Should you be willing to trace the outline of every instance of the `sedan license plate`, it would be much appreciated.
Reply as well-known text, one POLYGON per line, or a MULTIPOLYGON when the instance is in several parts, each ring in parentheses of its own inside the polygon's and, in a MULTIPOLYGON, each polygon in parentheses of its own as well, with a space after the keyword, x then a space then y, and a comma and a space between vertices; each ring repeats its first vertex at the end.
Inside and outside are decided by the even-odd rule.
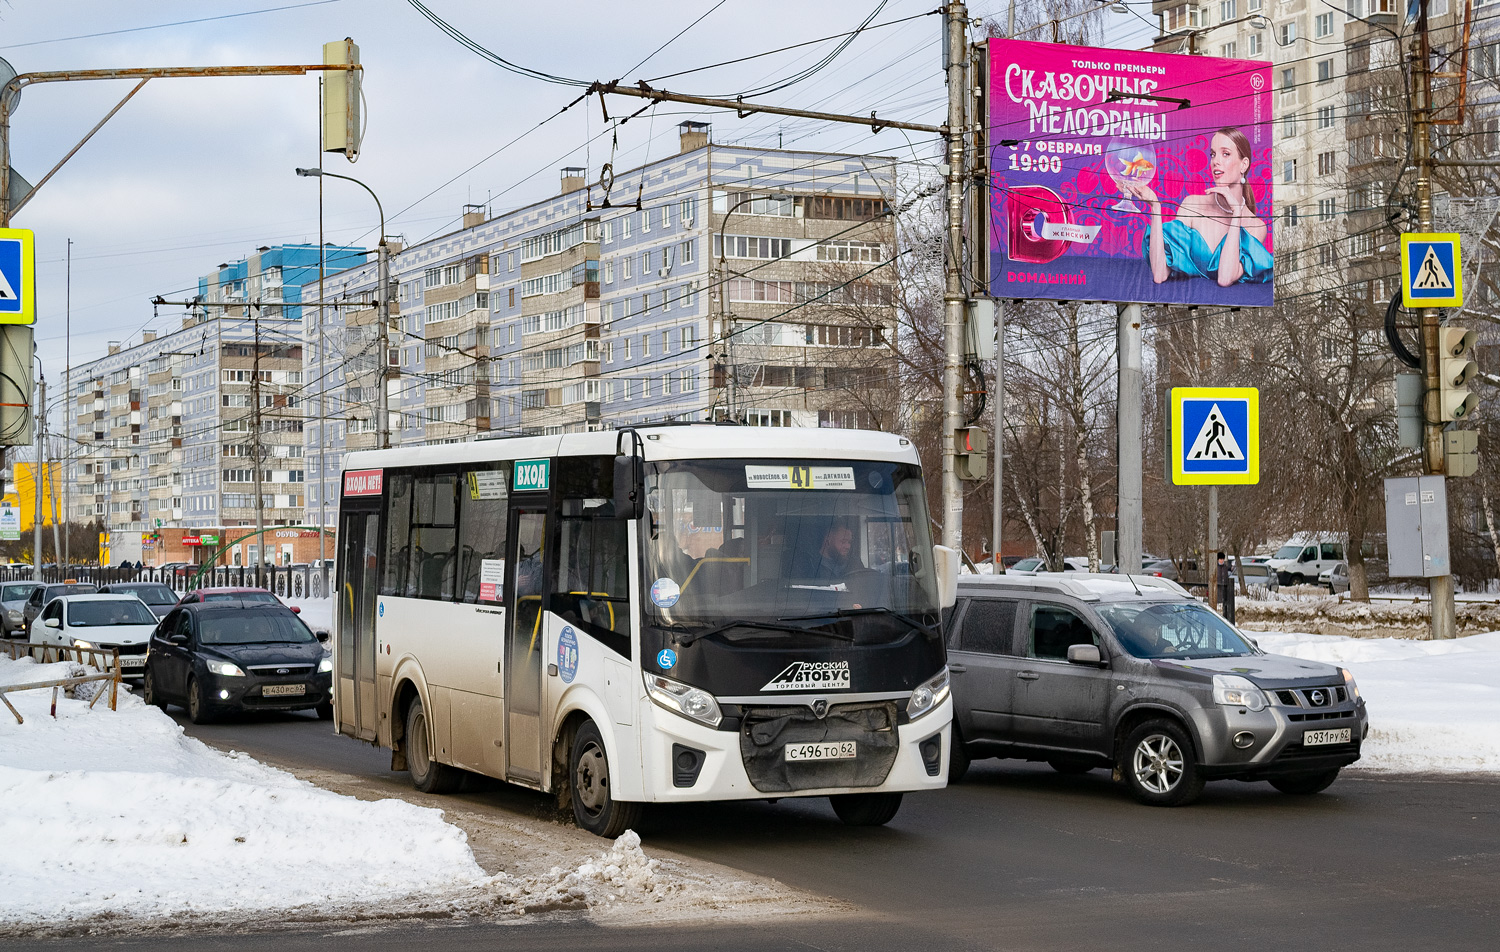
POLYGON ((851 741, 840 742, 797 744, 790 744, 785 747, 785 760, 789 762, 852 759, 856 757, 856 743, 851 741))
POLYGON ((145 665, 145 657, 120 657, 120 664, 121 668, 139 668, 145 665))
POLYGON ((1303 737, 1303 747, 1350 743, 1352 734, 1350 727, 1341 729, 1305 731, 1303 737))
POLYGON ((265 696, 296 696, 305 694, 306 690, 306 686, 302 684, 284 684, 280 685, 267 685, 262 688, 262 694, 265 696))

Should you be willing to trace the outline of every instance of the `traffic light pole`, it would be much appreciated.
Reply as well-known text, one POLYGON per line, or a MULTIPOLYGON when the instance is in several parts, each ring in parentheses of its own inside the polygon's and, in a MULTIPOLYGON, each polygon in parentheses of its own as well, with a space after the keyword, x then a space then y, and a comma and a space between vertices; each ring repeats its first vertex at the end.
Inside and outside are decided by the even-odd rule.
MULTIPOLYGON (((1432 177, 1432 115, 1428 10, 1428 0, 1419 0, 1417 28, 1411 42, 1413 98, 1413 159, 1416 172, 1416 194, 1419 232, 1431 233, 1433 226, 1432 177)), ((1444 475, 1446 471, 1442 398, 1442 356, 1440 315, 1436 308, 1420 308, 1421 354, 1424 383, 1423 472, 1429 475, 1444 475)), ((1456 637, 1455 583, 1452 574, 1429 577, 1430 605, 1429 634, 1432 639, 1451 639, 1456 637)))

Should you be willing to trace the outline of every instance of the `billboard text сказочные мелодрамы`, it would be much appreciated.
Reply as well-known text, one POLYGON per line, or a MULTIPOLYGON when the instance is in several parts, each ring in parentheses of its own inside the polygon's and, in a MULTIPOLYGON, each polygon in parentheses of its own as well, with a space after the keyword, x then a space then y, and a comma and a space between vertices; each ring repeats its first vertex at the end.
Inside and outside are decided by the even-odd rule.
POLYGON ((1170 304, 1269 306, 1273 303, 1273 260, 1271 64, 1265 62, 1070 46, 1029 41, 990 39, 990 82, 991 292, 995 297, 1170 304), (1238 254, 1222 253, 1238 244, 1238 254))

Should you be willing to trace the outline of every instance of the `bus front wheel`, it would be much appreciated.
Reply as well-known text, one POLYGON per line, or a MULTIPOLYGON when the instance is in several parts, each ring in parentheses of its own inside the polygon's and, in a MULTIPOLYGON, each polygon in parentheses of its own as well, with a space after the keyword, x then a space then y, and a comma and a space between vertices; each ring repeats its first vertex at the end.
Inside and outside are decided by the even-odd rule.
POLYGON ((856 794, 833 795, 829 798, 834 811, 842 822, 851 826, 879 826, 888 823, 897 813, 902 801, 902 793, 864 793, 856 794))
POLYGON ((455 791, 461 783, 462 773, 455 768, 432 760, 429 727, 421 700, 415 697, 408 708, 405 729, 405 751, 408 768, 415 788, 426 793, 443 794, 455 791))
POLYGON ((608 757, 601 734, 591 719, 580 726, 573 741, 570 759, 571 797, 575 819, 580 827, 602 837, 614 839, 638 823, 643 811, 641 803, 617 801, 612 795, 608 757))

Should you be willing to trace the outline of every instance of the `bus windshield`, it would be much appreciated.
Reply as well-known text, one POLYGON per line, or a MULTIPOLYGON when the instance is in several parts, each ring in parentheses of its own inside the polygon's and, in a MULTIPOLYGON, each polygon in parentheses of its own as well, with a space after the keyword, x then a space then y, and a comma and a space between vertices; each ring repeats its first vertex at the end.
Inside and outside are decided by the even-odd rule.
POLYGON ((644 587, 648 622, 700 634, 712 632, 730 640, 838 636, 820 629, 834 621, 856 643, 894 640, 935 622, 938 609, 923 484, 915 465, 857 460, 787 461, 741 459, 656 462, 648 465, 644 587))

